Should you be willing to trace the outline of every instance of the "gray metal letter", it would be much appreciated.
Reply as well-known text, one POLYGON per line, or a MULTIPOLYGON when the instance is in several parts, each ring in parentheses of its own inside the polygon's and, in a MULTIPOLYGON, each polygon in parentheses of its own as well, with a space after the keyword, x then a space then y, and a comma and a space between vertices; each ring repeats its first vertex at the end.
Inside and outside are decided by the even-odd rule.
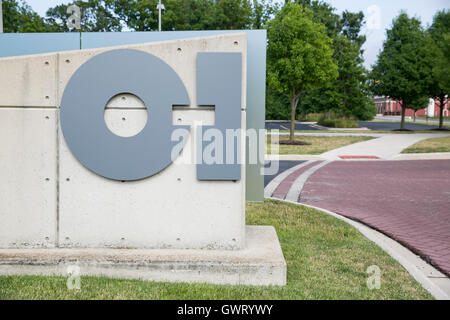
POLYGON ((189 126, 172 126, 172 105, 189 105, 190 101, 184 85, 173 69, 159 58, 145 52, 137 50, 120 49, 106 52, 93 57, 81 66, 69 80, 62 97, 60 114, 62 131, 66 142, 74 156, 87 168, 104 177, 117 180, 136 180, 151 176, 161 171, 171 163, 171 149, 177 142, 170 141, 172 132, 176 128, 184 128, 188 130, 189 126), (111 132, 107 127, 104 120, 104 108, 110 98, 121 93, 131 93, 139 97, 148 109, 148 120, 143 130, 134 137, 120 137, 111 132))
MULTIPOLYGON (((226 138, 226 129, 241 129, 242 67, 242 57, 241 53, 208 53, 198 53, 197 60, 197 104, 206 106, 215 105, 215 126, 203 126, 203 133, 210 128, 214 128, 220 130, 223 138, 226 138)), ((197 176, 198 180, 241 180, 241 168, 240 159, 237 158, 240 153, 241 143, 241 139, 238 139, 234 145, 234 160, 231 164, 224 161, 220 164, 206 164, 203 160, 203 153, 204 149, 208 143, 204 143, 202 137, 196 136, 198 146, 197 155, 198 162, 197 169, 197 176)), ((223 149, 221 153, 225 158, 226 152, 226 143, 222 143, 223 149)))

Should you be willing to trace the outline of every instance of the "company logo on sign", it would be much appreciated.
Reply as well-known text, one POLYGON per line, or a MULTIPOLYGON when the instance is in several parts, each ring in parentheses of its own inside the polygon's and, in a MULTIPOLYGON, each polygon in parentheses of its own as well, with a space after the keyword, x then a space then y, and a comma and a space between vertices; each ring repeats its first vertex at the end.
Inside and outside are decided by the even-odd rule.
MULTIPOLYGON (((186 137, 179 135, 180 140, 174 139, 174 133, 180 130, 189 133, 190 126, 173 126, 172 121, 172 106, 190 106, 189 96, 183 83, 177 74, 167 63, 148 53, 137 50, 121 49, 106 52, 93 57, 81 66, 73 75, 65 88, 61 103, 61 126, 64 137, 71 152, 85 167, 104 177, 117 180, 137 180, 152 176, 165 168, 174 161, 174 149, 179 154, 185 145, 186 137), (151 115, 142 131, 131 137, 119 137, 108 129, 104 120, 105 103, 118 94, 129 93, 137 96, 143 101, 151 115)), ((242 66, 241 53, 197 53, 197 105, 202 106, 215 106, 215 125, 201 128, 226 136, 241 129, 242 66)), ((216 148, 215 153, 226 155, 226 160, 212 163, 202 160, 203 151, 207 148, 201 130, 197 134, 197 179, 202 180, 241 180, 240 154, 241 142, 240 136, 235 134, 229 142, 220 146, 221 151, 216 148)))

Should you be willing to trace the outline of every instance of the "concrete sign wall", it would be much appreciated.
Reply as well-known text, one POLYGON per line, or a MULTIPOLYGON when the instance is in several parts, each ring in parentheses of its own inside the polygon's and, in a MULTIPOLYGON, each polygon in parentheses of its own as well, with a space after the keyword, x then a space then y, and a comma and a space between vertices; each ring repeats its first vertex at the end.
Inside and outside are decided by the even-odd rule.
MULTIPOLYGON (((0 59, 0 193, 2 201, 0 208, 0 247, 114 247, 239 249, 245 245, 245 165, 238 165, 240 179, 199 179, 197 163, 185 160, 185 155, 195 155, 198 145, 195 139, 200 122, 203 126, 218 126, 224 120, 217 118, 221 109, 210 100, 199 100, 198 57, 206 53, 236 53, 240 60, 240 83, 239 110, 232 120, 245 131, 246 125, 246 94, 247 46, 245 33, 234 34, 142 44, 120 47, 71 51, 0 59), (85 63, 106 53, 124 49, 157 58, 173 70, 186 90, 189 106, 166 106, 172 109, 170 123, 173 127, 188 128, 186 144, 177 160, 147 179, 111 179, 98 174, 84 163, 68 144, 65 129, 61 130, 60 108, 70 80, 85 63)), ((111 99, 104 99, 104 125, 110 134, 126 139, 138 136, 145 126, 156 122, 152 96, 142 99, 142 93, 127 92, 115 92, 111 99)), ((126 72, 112 62, 110 68, 96 71, 96 81, 106 80, 110 88, 122 80, 126 72)), ((96 85, 92 83, 77 94, 72 102, 81 109, 92 101, 96 85)), ((100 156, 103 149, 100 141, 97 152, 105 165, 118 160, 107 157, 120 157, 107 154, 100 156)), ((240 142, 240 154, 245 156, 244 132, 237 137, 240 142)), ((165 137, 154 135, 153 139, 163 144, 165 137)), ((82 122, 77 124, 80 130, 86 130, 82 122)))

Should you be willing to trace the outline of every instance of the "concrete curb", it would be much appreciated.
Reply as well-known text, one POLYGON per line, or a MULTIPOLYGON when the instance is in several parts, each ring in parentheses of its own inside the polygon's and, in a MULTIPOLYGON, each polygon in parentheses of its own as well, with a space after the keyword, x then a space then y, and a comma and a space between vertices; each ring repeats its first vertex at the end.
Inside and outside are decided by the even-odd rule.
POLYGON ((274 192, 281 182, 289 176, 290 174, 299 169, 310 164, 312 162, 310 161, 306 161, 308 162, 301 163, 293 167, 286 170, 274 177, 264 189, 264 193, 265 197, 271 197, 274 192))
POLYGON ((311 175, 319 169, 333 161, 324 161, 310 168, 305 172, 300 175, 294 182, 286 195, 285 199, 289 201, 297 201, 299 197, 304 185, 311 175))
POLYGON ((442 153, 410 153, 400 154, 393 158, 392 160, 435 160, 446 159, 450 159, 450 152, 444 152, 442 153))
MULTIPOLYGON (((366 133, 366 132, 362 133, 358 132, 346 133, 348 132, 324 132, 319 131, 315 132, 295 132, 295 136, 365 136, 378 137, 382 137, 388 135, 393 135, 391 134, 371 133, 370 131, 366 133)), ((271 135, 288 136, 290 132, 280 132, 276 133, 274 132, 267 132, 271 130, 266 130, 266 135, 271 135)), ((399 135, 401 134, 396 134, 399 135)))
POLYGON ((282 155, 266 154, 265 156, 265 160, 268 161, 290 161, 319 160, 324 160, 324 158, 323 158, 318 155, 310 155, 292 154, 282 155))
MULTIPOLYGON (((418 153, 416 154, 400 154, 391 159, 345 159, 337 158, 333 160, 340 161, 375 161, 379 160, 386 161, 390 160, 394 161, 403 160, 450 160, 450 153, 418 153)), ((265 154, 265 161, 293 161, 316 160, 326 160, 326 158, 321 155, 305 155, 297 154, 279 155, 265 154)))
POLYGON ((336 131, 353 131, 366 130, 370 130, 370 129, 366 127, 350 128, 336 128, 328 127, 327 130, 336 131))
POLYGON ((276 198, 266 197, 269 199, 280 201, 303 206, 315 209, 330 215, 347 223, 354 227, 363 234, 366 238, 375 243, 405 268, 412 277, 422 285, 424 289, 428 291, 435 299, 442 300, 450 300, 450 279, 445 276, 441 272, 429 265, 408 249, 392 239, 381 233, 361 223, 347 218, 325 209, 288 200, 281 200, 276 198), (445 281, 433 280, 434 279, 445 279, 445 281))

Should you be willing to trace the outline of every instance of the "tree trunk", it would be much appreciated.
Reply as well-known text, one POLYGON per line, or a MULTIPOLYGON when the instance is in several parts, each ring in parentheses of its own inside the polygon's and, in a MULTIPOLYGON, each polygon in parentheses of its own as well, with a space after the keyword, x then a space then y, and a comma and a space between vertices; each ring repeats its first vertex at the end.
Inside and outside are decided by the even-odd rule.
POLYGON ((416 114, 417 110, 414 110, 414 118, 413 122, 416 122, 416 114))
POLYGON ((439 129, 443 129, 443 116, 445 96, 442 94, 440 97, 440 106, 439 123, 439 129))
POLYGON ((401 123, 400 130, 404 130, 405 128, 405 119, 406 105, 407 104, 403 103, 401 105, 401 123))
POLYGON ((290 139, 289 137, 290 142, 293 142, 295 137, 295 114, 297 105, 295 97, 291 99, 291 116, 290 135, 290 139))

